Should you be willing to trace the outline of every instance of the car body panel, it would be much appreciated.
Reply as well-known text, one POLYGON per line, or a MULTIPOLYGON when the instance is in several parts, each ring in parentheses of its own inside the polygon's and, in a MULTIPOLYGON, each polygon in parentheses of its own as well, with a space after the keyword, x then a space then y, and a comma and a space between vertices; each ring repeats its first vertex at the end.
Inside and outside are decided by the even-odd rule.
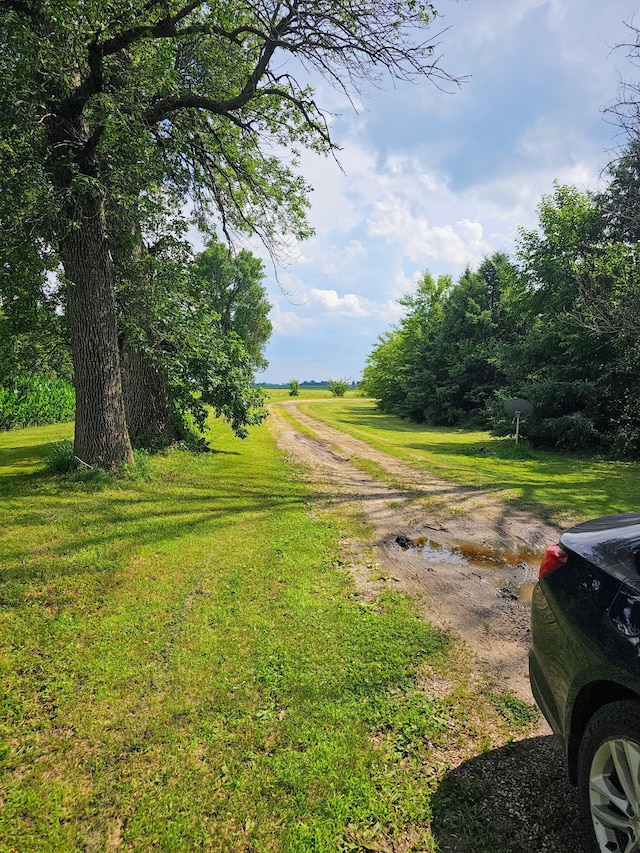
POLYGON ((629 586, 630 590, 640 594, 640 575, 638 571, 638 558, 640 550, 640 512, 622 515, 606 516, 583 523, 572 528, 561 536, 560 543, 566 550, 582 557, 588 562, 629 586))
POLYGON ((529 665, 532 689, 535 699, 552 728, 564 741, 569 762, 575 758, 575 738, 580 736, 589 715, 600 706, 619 697, 619 691, 640 696, 640 577, 637 557, 640 552, 640 513, 621 516, 609 516, 579 525, 562 535, 559 543, 569 556, 565 565, 538 581, 534 590, 532 606, 532 642, 529 665))

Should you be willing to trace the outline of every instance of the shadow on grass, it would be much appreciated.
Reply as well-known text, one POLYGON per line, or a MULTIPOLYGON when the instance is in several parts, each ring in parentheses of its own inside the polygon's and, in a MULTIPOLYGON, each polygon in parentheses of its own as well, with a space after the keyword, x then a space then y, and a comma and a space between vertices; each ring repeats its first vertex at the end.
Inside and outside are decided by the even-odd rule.
MULTIPOLYGON (((47 454, 47 449, 46 445, 35 445, 18 446, 4 449, 0 449, 0 471, 4 468, 11 466, 12 470, 11 474, 5 475, 0 474, 0 478, 10 480, 15 477, 16 472, 16 468, 25 467, 32 468, 34 464, 43 462, 47 454)), ((42 471, 36 472, 41 476, 42 471)), ((20 474, 19 469, 17 473, 20 474)))
POLYGON ((532 458, 527 458, 526 452, 514 452, 512 439, 495 437, 487 434, 486 430, 479 428, 464 429, 459 427, 431 426, 425 423, 414 422, 393 415, 380 412, 375 406, 365 407, 358 405, 346 407, 338 420, 366 429, 374 428, 381 431, 418 434, 423 440, 419 443, 405 445, 409 449, 436 454, 443 456, 474 456, 484 450, 496 452, 496 458, 512 462, 531 462, 564 468, 574 465, 578 467, 586 461, 590 461, 588 457, 567 453, 556 452, 553 459, 545 459, 545 450, 531 450, 532 458), (463 440, 443 442, 429 436, 456 435, 463 440), (473 440, 470 436, 482 434, 479 438, 473 440))
MULTIPOLYGON (((0 494, 5 493, 4 489, 10 489, 13 481, 17 478, 21 478, 25 475, 18 470, 22 467, 31 469, 34 465, 45 464, 51 444, 33 444, 0 449, 0 494), (8 469, 11 468, 10 472, 2 473, 2 469, 8 469)), ((204 455, 225 456, 242 456, 239 451, 226 450, 214 448, 210 448, 204 455)), ((40 480, 45 479, 51 475, 44 467, 33 471, 29 471, 29 476, 35 477, 40 480)))
POLYGON ((442 853, 485 853, 492 851, 507 853, 586 853, 575 790, 567 780, 563 751, 559 741, 553 734, 522 740, 485 753, 468 761, 446 774, 433 797, 433 831, 442 853))
POLYGON ((490 490, 509 495, 504 499, 513 507, 525 510, 547 519, 559 515, 572 520, 616 512, 630 511, 636 509, 640 496, 637 485, 638 480, 627 471, 628 463, 610 463, 588 457, 544 451, 532 451, 519 456, 509 439, 501 439, 456 428, 432 427, 403 420, 395 416, 381 413, 373 406, 351 405, 342 410, 337 423, 380 433, 405 434, 405 440, 394 441, 413 454, 411 465, 423 465, 429 472, 438 475, 473 479, 475 471, 484 486, 459 486, 456 493, 490 490), (441 471, 435 470, 438 459, 442 460, 441 471), (452 438, 443 440, 443 434, 452 438))
POLYGON ((254 517, 275 512, 286 512, 288 506, 300 506, 303 502, 297 494, 275 496, 264 491, 245 490, 237 500, 227 499, 222 501, 204 493, 181 497, 179 505, 168 510, 162 501, 143 500, 130 507, 126 499, 109 501, 109 507, 102 511, 77 496, 71 516, 47 502, 39 512, 32 511, 15 520, 21 528, 43 528, 41 541, 29 553, 20 541, 3 548, 3 575, 5 580, 15 579, 24 582, 36 579, 49 581, 54 578, 95 570, 114 569, 123 566, 126 556, 150 544, 161 548, 164 544, 182 537, 194 537, 210 527, 212 537, 223 532, 225 527, 234 525, 238 513, 247 513, 254 517), (54 511, 63 528, 55 539, 46 539, 46 514, 54 511))
POLYGON ((129 557, 145 547, 161 550, 177 540, 184 539, 186 548, 198 537, 210 537, 210 554, 214 555, 227 527, 237 526, 239 517, 246 516, 252 524, 306 505, 319 496, 306 492, 295 480, 271 481, 259 467, 255 471, 232 460, 238 453, 224 450, 204 464, 206 456, 186 454, 158 467, 152 480, 119 480, 106 476, 75 480, 49 473, 42 468, 22 472, 21 467, 41 461, 47 453, 39 447, 18 447, 0 451, 0 465, 12 465, 12 472, 0 475, 0 498, 4 498, 7 523, 3 535, 0 565, 6 588, 1 602, 6 606, 17 606, 23 603, 28 585, 33 581, 45 583, 83 573, 112 573, 126 566, 129 557))

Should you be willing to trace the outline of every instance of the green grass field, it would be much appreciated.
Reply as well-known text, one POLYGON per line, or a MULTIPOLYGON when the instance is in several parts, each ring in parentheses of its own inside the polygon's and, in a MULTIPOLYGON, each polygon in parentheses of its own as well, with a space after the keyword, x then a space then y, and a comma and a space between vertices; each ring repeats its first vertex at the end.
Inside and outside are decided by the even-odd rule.
MULTIPOLYGON (((301 387, 297 397, 291 399, 288 388, 269 388, 265 389, 267 395, 270 401, 275 401, 292 399, 305 400, 313 400, 336 399, 328 389, 324 388, 315 388, 301 387)), ((351 390, 346 392, 344 399, 349 399, 356 396, 356 392, 351 390)))
POLYGON ((349 576, 350 541, 367 536, 360 520, 319 510, 312 490, 285 464, 266 425, 241 443, 218 421, 211 426, 212 453, 198 456, 178 449, 151 458, 137 476, 53 475, 44 468, 48 442, 71 436, 70 424, 0 433, 0 851, 248 851, 336 851, 389 849, 402 838, 403 850, 438 850, 431 828, 431 799, 447 766, 528 729, 530 709, 514 720, 511 702, 472 682, 458 645, 419 619, 411 603, 393 594, 364 602, 354 590, 349 576), (447 685, 436 694, 420 685, 434 681, 447 685))
POLYGON ((640 510, 640 464, 631 462, 614 462, 541 451, 516 453, 513 440, 493 438, 487 433, 428 427, 380 413, 372 401, 355 398, 304 404, 304 411, 324 422, 365 441, 378 449, 410 463, 417 468, 431 472, 457 483, 491 489, 501 498, 528 508, 563 525, 601 515, 640 510))

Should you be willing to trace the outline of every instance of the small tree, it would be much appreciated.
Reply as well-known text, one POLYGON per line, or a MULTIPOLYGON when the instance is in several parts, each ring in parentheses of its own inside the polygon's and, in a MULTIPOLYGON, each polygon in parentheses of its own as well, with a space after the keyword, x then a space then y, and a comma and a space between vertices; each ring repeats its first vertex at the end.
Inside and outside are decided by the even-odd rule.
POLYGON ((264 356, 264 350, 272 332, 272 325, 268 317, 271 306, 262 282, 265 274, 263 262, 246 249, 234 253, 230 248, 213 237, 203 251, 196 255, 192 270, 193 285, 200 299, 204 299, 220 317, 218 324, 220 333, 225 336, 234 331, 243 341, 248 355, 258 370, 264 369, 269 365, 264 356))
POLYGON ((351 382, 347 379, 343 379, 337 380, 329 379, 327 384, 329 389, 333 396, 339 397, 343 397, 347 390, 351 387, 351 382))
POLYGON ((300 388, 300 382, 296 379, 291 379, 289 385, 289 396, 293 397, 295 396, 299 396, 300 388))

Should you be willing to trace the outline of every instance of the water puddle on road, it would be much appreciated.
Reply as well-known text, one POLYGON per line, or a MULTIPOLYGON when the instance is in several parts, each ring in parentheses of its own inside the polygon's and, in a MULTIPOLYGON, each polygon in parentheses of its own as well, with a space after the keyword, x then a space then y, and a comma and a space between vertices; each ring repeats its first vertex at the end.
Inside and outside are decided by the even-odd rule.
POLYGON ((421 558, 427 561, 466 568, 482 569, 495 583, 499 595, 506 600, 527 604, 531 604, 535 581, 529 578, 537 575, 539 560, 538 556, 527 549, 515 550, 503 547, 490 548, 488 545, 458 540, 452 545, 445 545, 425 536, 409 537, 399 534, 394 541, 405 552, 411 551, 418 552, 421 558))

